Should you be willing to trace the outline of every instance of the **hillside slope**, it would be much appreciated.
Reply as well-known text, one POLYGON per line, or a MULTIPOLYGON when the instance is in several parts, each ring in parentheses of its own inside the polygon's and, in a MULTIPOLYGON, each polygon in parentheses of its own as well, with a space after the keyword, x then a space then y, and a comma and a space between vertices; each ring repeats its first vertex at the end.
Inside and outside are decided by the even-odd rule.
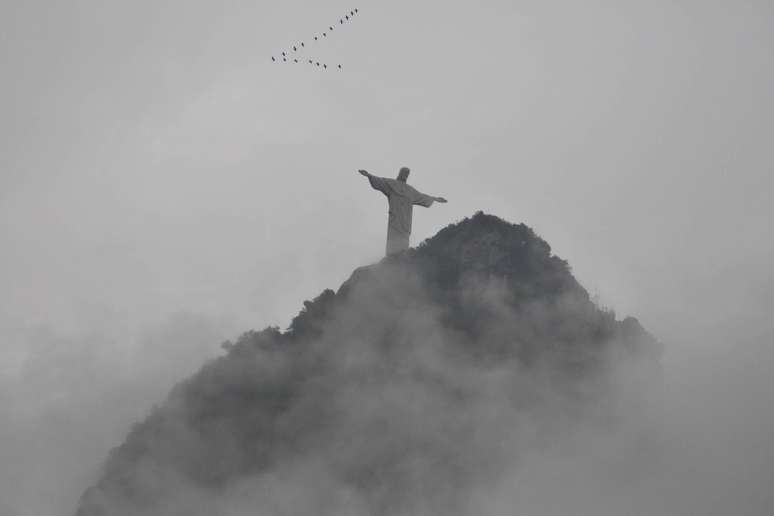
POLYGON ((620 321, 594 304, 563 261, 529 228, 480 213, 446 228, 408 253, 356 270, 337 292, 327 290, 305 306, 284 333, 275 328, 248 332, 224 346, 226 353, 180 384, 146 420, 136 425, 106 461, 100 480, 83 495, 77 516, 176 514, 265 514, 322 515, 475 514, 471 494, 517 464, 522 449, 546 446, 589 418, 608 425, 608 406, 614 406, 616 369, 629 360, 655 365, 660 345, 632 317, 620 321))

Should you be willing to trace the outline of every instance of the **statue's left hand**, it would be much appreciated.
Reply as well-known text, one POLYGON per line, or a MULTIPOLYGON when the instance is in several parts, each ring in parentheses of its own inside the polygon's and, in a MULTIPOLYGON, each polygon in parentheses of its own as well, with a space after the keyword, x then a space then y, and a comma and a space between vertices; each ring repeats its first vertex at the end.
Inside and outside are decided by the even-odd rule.
POLYGON ((448 202, 445 198, 441 197, 436 197, 435 200, 436 201, 440 203, 446 203, 448 202))

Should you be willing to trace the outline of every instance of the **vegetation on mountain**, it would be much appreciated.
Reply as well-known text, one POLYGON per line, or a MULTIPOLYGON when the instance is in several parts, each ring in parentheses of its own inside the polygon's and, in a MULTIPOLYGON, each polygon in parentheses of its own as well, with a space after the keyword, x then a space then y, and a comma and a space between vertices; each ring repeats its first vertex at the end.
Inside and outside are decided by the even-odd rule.
POLYGON ((519 448, 548 440, 572 428, 572 422, 594 407, 597 411, 611 395, 613 372, 623 359, 655 363, 661 347, 632 317, 618 322, 614 313, 599 308, 572 275, 568 263, 552 254, 550 246, 525 225, 513 225, 491 215, 481 213, 449 226, 417 248, 377 264, 357 269, 338 291, 326 290, 305 305, 284 332, 274 327, 249 332, 223 346, 226 353, 174 388, 167 400, 131 430, 124 443, 112 451, 99 481, 84 494, 77 516, 148 514, 213 514, 239 504, 259 507, 258 514, 404 514, 420 510, 430 514, 464 514, 469 493, 517 462, 519 448))

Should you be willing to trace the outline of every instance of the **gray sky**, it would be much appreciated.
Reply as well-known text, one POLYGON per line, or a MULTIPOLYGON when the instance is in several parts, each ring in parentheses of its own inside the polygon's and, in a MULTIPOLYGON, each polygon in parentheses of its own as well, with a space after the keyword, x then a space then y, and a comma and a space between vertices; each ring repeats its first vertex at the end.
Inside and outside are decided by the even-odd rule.
MULTIPOLYGON (((637 317, 667 345, 666 376, 680 391, 715 392, 714 402, 753 406, 757 416, 769 409, 774 333, 773 235, 774 33, 774 8, 769 1, 479 2, 284 2, 118 1, 24 2, 0 2, 0 388, 0 417, 11 422, 0 433, 0 456, 27 462, 14 471, 0 466, 0 484, 17 486, 3 503, 20 512, 22 493, 46 484, 52 500, 70 502, 80 489, 64 486, 30 458, 12 455, 15 436, 59 420, 68 430, 58 434, 56 448, 82 451, 76 474, 89 479, 109 446, 174 382, 217 351, 217 342, 247 328, 287 324, 303 300, 342 282, 355 267, 380 259, 386 227, 386 202, 355 170, 394 176, 401 165, 412 167, 411 183, 424 192, 449 198, 449 204, 414 210, 414 244, 478 209, 534 227, 573 268, 577 277, 601 303, 637 317), (269 56, 321 30, 357 5, 361 14, 307 54, 345 67, 343 72, 271 64, 269 56), (93 388, 106 393, 100 400, 131 399, 135 402, 102 412, 106 421, 84 436, 78 423, 96 408, 75 409, 93 388), (169 369, 161 359, 145 360, 150 352, 189 358, 169 369), (82 434, 80 449, 67 435, 82 434), (210 340, 189 344, 194 333, 210 340)), ((764 446, 766 439, 729 430, 729 434, 764 446)), ((41 430, 39 449, 55 448, 41 430)))

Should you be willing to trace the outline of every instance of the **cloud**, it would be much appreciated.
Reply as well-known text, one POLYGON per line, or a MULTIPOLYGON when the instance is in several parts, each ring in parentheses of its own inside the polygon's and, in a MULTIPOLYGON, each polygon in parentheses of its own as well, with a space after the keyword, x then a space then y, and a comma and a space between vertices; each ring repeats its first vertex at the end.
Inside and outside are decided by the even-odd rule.
POLYGON ((223 322, 189 314, 178 314, 135 333, 63 333, 47 327, 15 329, 3 327, 2 338, 5 344, 0 375, 0 504, 4 516, 34 516, 72 512, 84 484, 92 482, 106 453, 125 433, 131 422, 145 416, 179 378, 195 369, 205 358, 213 356, 218 350, 217 343, 225 337, 223 322))

